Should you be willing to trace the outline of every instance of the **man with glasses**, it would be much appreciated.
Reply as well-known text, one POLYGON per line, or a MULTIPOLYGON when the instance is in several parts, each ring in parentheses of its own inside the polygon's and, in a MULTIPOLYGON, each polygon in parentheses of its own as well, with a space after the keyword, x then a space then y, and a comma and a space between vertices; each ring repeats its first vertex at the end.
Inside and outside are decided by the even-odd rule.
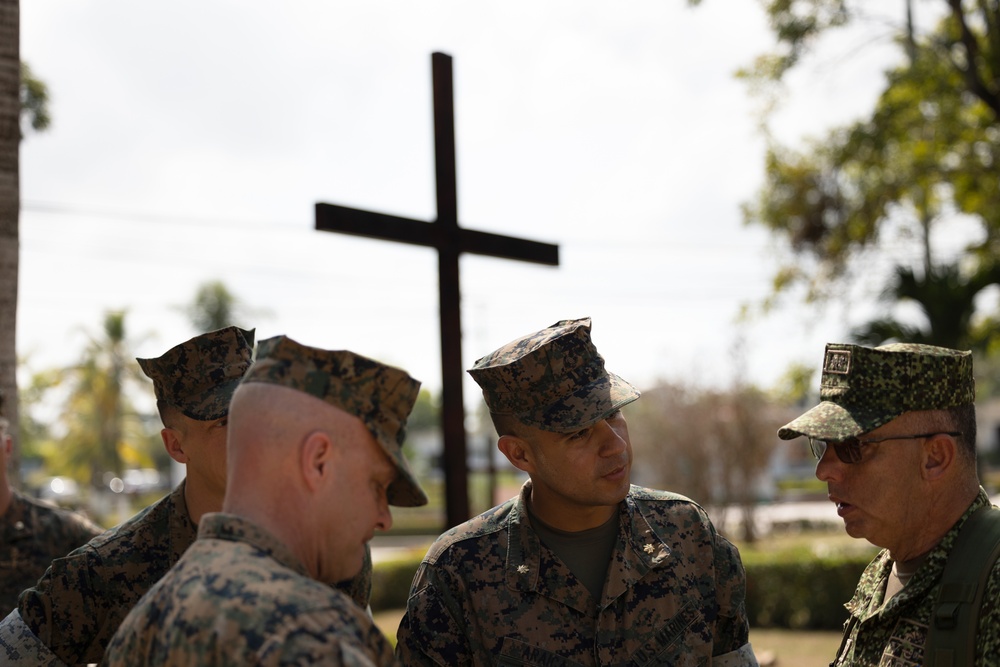
MULTIPOLYGON (((844 638, 833 665, 926 665, 925 648, 944 569, 962 527, 977 510, 990 507, 989 497, 979 484, 976 465, 975 387, 971 352, 925 345, 893 344, 875 348, 843 344, 826 345, 819 404, 777 431, 782 440, 805 436, 818 462, 815 476, 827 483, 829 495, 850 536, 865 539, 883 549, 862 575, 853 599, 846 605, 850 615, 845 625, 844 638)), ((1000 565, 994 565, 985 590, 975 645, 975 665, 995 664, 1000 646, 1000 565)))

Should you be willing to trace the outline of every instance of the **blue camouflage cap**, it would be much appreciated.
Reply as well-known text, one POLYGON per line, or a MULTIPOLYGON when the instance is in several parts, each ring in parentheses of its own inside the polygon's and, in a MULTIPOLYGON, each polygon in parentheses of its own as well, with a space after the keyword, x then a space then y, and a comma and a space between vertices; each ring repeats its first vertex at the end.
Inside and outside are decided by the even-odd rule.
POLYGON ((251 363, 255 330, 246 330, 231 326, 219 330, 199 335, 172 348, 158 358, 136 358, 145 374, 153 380, 156 399, 178 408, 186 417, 202 421, 219 419, 227 415, 232 394, 251 363))
POLYGON ((910 411, 941 410, 975 403, 975 387, 971 352, 920 344, 897 343, 874 348, 845 344, 827 344, 825 351, 819 405, 779 429, 778 436, 785 440, 803 436, 832 440, 841 440, 865 434, 910 411))
POLYGON ((419 506, 427 503, 427 497, 416 480, 402 451, 406 422, 418 395, 420 383, 402 370, 346 350, 332 351, 306 346, 282 335, 266 339, 259 343, 257 359, 242 381, 270 383, 294 389, 315 397, 359 418, 396 467, 400 476, 388 487, 388 503, 397 506, 419 506))
POLYGON ((551 326, 513 341, 476 361, 469 373, 482 389, 485 402, 493 414, 511 415, 525 424, 553 432, 570 432, 593 425, 639 397, 640 393, 631 384, 606 370, 604 361, 591 340, 591 318, 560 321, 551 326))

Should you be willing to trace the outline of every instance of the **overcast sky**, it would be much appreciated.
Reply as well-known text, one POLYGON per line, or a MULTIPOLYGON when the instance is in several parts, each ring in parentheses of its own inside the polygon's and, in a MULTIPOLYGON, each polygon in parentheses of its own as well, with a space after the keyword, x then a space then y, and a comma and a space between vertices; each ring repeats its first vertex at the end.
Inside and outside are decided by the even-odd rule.
MULTIPOLYGON (((793 361, 819 366, 824 342, 841 340, 872 312, 861 303, 825 315, 791 306, 738 330, 734 322, 741 307, 765 298, 777 256, 764 230, 744 227, 739 209, 762 185, 764 142, 756 127, 755 102, 733 73, 773 44, 756 0, 708 0, 693 10, 683 0, 456 2, 176 0, 172 2, 33 0, 21 3, 22 57, 49 86, 53 124, 47 133, 29 136, 21 146, 22 197, 18 351, 33 369, 73 362, 108 310, 125 308, 137 356, 155 356, 196 333, 177 307, 190 303, 199 284, 219 279, 253 310, 258 339, 282 333, 312 346, 349 349, 404 367, 436 392, 440 386, 436 253, 430 249, 314 231, 313 205, 320 200, 429 221, 435 218, 430 53, 441 50, 454 58, 459 218, 464 227, 559 244, 559 268, 466 255, 461 262, 464 367, 501 344, 561 319, 592 316, 594 339, 612 370, 643 388, 663 377, 723 385, 733 378, 731 347, 743 336, 748 379, 769 388, 793 361)), ((837 42, 819 62, 796 76, 776 129, 786 142, 817 134, 870 108, 896 51, 871 45, 879 28, 837 42)), ((898 2, 878 1, 887 16, 895 18, 898 2)))

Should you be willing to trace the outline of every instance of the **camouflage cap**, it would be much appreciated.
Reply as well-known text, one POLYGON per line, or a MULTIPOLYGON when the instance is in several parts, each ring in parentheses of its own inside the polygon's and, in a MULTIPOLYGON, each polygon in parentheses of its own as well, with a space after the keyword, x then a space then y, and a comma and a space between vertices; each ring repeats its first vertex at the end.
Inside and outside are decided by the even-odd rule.
POLYGON ((591 318, 560 321, 551 326, 513 341, 477 361, 469 372, 482 389, 485 401, 492 413, 512 415, 524 424, 555 432, 569 432, 590 426, 638 398, 640 394, 631 384, 606 370, 604 361, 591 340, 591 318))
POLYGON ((359 418, 398 469, 399 477, 388 487, 389 504, 400 506, 419 506, 427 503, 427 497, 417 482, 401 449, 405 438, 406 421, 417 398, 420 383, 402 370, 348 351, 331 351, 305 346, 285 336, 276 336, 259 342, 257 360, 242 382, 264 382, 295 389, 318 398, 359 418))
POLYGON ((972 352, 919 344, 892 344, 874 348, 844 344, 827 344, 825 352, 820 397, 821 403, 780 429, 777 434, 784 440, 804 436, 833 440, 841 440, 867 433, 910 411, 941 410, 973 403, 975 399, 972 352))
POLYGON ((218 419, 227 415, 232 394, 251 363, 255 330, 246 330, 231 326, 197 336, 172 348, 158 358, 147 359, 137 358, 138 363, 145 374, 153 380, 155 397, 177 408, 188 418, 203 421, 218 419))

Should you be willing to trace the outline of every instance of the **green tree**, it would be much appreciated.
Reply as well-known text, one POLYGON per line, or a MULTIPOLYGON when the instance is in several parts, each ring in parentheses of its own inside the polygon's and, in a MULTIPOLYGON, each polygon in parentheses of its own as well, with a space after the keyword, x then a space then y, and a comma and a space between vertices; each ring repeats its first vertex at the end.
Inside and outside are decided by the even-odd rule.
POLYGON ((210 281, 199 286, 192 303, 183 309, 192 324, 200 333, 204 333, 235 325, 238 311, 241 307, 237 298, 221 281, 210 281))
POLYGON ((49 127, 51 120, 49 109, 49 100, 47 84, 34 76, 28 64, 22 61, 20 65, 20 104, 22 121, 28 122, 34 131, 44 131, 49 127))
POLYGON ((146 419, 135 410, 129 398, 129 388, 139 391, 144 381, 130 351, 132 346, 126 334, 126 316, 124 312, 111 312, 106 314, 101 335, 91 337, 78 365, 57 372, 47 381, 50 386, 61 387, 65 393, 60 417, 58 438, 41 443, 38 447, 49 473, 69 476, 98 488, 106 486, 106 474, 120 478, 125 466, 148 466, 152 464, 153 439, 146 419))
MULTIPOLYGON (((870 278, 873 266, 894 263, 882 296, 890 303, 906 300, 916 303, 926 318, 922 326, 903 324, 890 314, 855 330, 857 339, 874 344, 892 338, 983 349, 994 345, 992 332, 977 326, 976 296, 998 280, 995 259, 1000 220, 1000 4, 995 0, 961 3, 951 0, 941 6, 944 18, 925 34, 915 32, 911 2, 905 3, 906 21, 900 21, 894 37, 906 56, 905 63, 887 72, 885 86, 869 118, 830 131, 825 138, 798 152, 771 141, 766 160, 766 181, 757 199, 744 207, 746 221, 768 227, 791 251, 774 276, 775 295, 795 287, 804 288, 807 302, 819 302, 846 292, 846 286, 859 277, 870 278), (932 229, 961 212, 978 222, 983 234, 959 257, 937 257, 932 246, 932 229), (888 258, 884 241, 907 238, 920 252, 917 266, 901 258, 888 258)), ((770 96, 784 79, 825 33, 867 19, 865 3, 842 0, 769 0, 764 5, 777 42, 776 52, 761 57, 742 75, 770 96)))

